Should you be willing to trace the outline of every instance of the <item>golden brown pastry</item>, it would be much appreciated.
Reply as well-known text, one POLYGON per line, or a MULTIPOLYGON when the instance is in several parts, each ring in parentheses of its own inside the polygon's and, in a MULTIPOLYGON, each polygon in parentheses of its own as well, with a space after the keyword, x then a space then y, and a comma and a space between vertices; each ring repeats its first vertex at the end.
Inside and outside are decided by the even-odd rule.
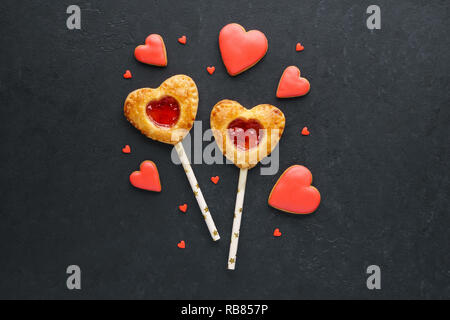
POLYGON ((285 118, 283 113, 273 105, 265 104, 258 105, 249 110, 245 108, 236 101, 228 100, 222 100, 215 105, 212 110, 210 120, 213 133, 217 143, 223 154, 237 166, 242 169, 254 167, 262 159, 272 152, 279 140, 283 132, 285 125, 285 118))
POLYGON ((147 88, 138 89, 130 93, 125 100, 124 109, 124 113, 129 122, 149 138, 162 142, 175 145, 182 140, 192 127, 196 116, 199 101, 197 88, 195 82, 189 77, 185 75, 175 75, 166 80, 157 89, 147 88))

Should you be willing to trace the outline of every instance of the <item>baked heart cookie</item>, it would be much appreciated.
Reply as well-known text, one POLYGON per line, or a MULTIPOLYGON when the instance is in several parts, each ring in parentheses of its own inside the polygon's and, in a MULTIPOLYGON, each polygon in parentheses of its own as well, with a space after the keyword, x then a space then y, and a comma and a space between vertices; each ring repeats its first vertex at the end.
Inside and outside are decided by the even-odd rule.
POLYGON ((147 160, 142 162, 140 166, 140 171, 135 171, 131 174, 129 178, 131 183, 134 187, 150 191, 160 192, 162 188, 161 189, 161 185, 158 171, 156 166, 154 162, 147 160))
POLYGON ((140 45, 135 48, 134 54, 136 59, 141 62, 151 65, 165 67, 163 66, 167 66, 167 57, 165 45, 163 40, 161 36, 157 34, 152 34, 147 37, 145 41, 145 45, 140 45))
POLYGON ((279 98, 288 98, 297 97, 305 95, 309 92, 310 88, 310 83, 306 78, 300 77, 300 70, 295 66, 288 66, 284 71, 280 79, 277 90, 276 95, 279 98))
POLYGON ((308 214, 314 212, 319 206, 321 199, 319 191, 313 186, 311 186, 312 180, 312 174, 306 167, 299 165, 294 165, 285 170, 273 188, 269 196, 268 203, 270 206, 283 211, 296 214, 308 214))
POLYGON ((147 88, 138 89, 130 93, 127 97, 124 104, 124 113, 129 122, 149 138, 165 143, 174 145, 181 141, 193 126, 197 111, 198 105, 198 91, 195 82, 189 77, 185 75, 175 75, 166 80, 157 89, 147 88))
POLYGON ((222 100, 215 105, 212 110, 210 119, 211 127, 216 141, 223 154, 237 166, 242 169, 248 169, 254 167, 262 159, 271 153, 277 144, 283 132, 285 125, 285 118, 283 113, 277 107, 267 104, 257 105, 251 109, 247 109, 237 102, 230 100, 222 100))
POLYGON ((242 26, 236 23, 232 23, 223 27, 219 35, 219 45, 222 58, 223 61, 228 73, 232 76, 238 75, 255 65, 258 61, 264 57, 268 49, 268 42, 266 36, 261 31, 253 30, 247 32, 242 26))

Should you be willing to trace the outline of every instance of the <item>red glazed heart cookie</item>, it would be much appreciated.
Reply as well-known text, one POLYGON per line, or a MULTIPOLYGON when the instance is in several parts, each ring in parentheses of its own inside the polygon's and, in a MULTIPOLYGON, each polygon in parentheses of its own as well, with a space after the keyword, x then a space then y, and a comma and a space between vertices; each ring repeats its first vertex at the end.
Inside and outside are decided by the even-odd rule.
POLYGON ((314 212, 320 204, 321 197, 319 192, 315 187, 311 186, 312 180, 312 174, 305 166, 295 165, 288 168, 281 176, 273 188, 269 196, 268 204, 277 209, 287 212, 297 214, 308 214, 314 212))
POLYGON ((139 61, 151 65, 159 66, 164 67, 162 66, 167 66, 167 57, 165 45, 163 40, 161 36, 157 34, 152 34, 147 37, 145 41, 145 45, 140 45, 134 49, 135 58, 139 61))
POLYGON ((263 58, 267 51, 268 47, 268 42, 266 36, 261 32, 257 30, 246 31, 241 25, 235 23, 231 23, 222 28, 219 35, 219 45, 222 58, 228 73, 233 76, 238 75, 256 64, 259 60, 263 58))
POLYGON ((144 88, 136 90, 130 93, 125 101, 124 108, 124 113, 129 122, 149 138, 162 142, 174 145, 182 140, 192 127, 196 116, 198 104, 198 92, 195 82, 189 77, 185 75, 177 75, 165 80, 157 89, 148 88, 144 88))
POLYGON ((285 69, 282 75, 277 89, 276 96, 279 98, 286 98, 297 97, 302 96, 308 93, 310 89, 310 85, 309 81, 305 78, 300 77, 300 70, 295 66, 290 66, 285 69))
POLYGON ((252 168, 262 159, 272 152, 279 140, 283 132, 285 124, 285 118, 283 113, 277 107, 267 104, 263 104, 256 106, 250 110, 245 108, 236 101, 228 100, 222 100, 215 105, 211 112, 210 122, 216 142, 223 154, 240 168, 252 168))
POLYGON ((140 166, 140 171, 135 171, 131 174, 129 178, 131 184, 137 188, 144 189, 150 191, 161 192, 161 185, 157 168, 154 162, 146 160, 146 161, 142 162, 140 166))

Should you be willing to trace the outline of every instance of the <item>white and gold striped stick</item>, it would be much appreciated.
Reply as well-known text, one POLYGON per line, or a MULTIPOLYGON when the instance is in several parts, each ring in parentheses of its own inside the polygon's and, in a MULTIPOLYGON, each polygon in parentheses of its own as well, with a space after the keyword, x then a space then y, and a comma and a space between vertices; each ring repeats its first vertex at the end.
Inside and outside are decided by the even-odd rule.
POLYGON ((178 142, 175 146, 177 152, 192 189, 195 197, 201 210, 203 217, 213 240, 216 241, 220 239, 220 237, 213 220, 208 207, 199 186, 182 144, 182 142, 178 142))
POLYGON ((240 228, 245 192, 246 184, 248 169, 240 169, 239 179, 236 200, 234 213, 234 217, 232 230, 230 247, 228 261, 228 269, 233 270, 235 269, 238 245, 240 233, 240 228))

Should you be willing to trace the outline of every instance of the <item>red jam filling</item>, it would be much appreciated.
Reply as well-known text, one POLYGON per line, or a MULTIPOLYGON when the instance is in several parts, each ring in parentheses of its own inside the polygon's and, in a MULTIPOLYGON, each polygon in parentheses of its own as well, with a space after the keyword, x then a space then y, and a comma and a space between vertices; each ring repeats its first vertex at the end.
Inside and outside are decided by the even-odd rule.
POLYGON ((262 136, 262 129, 265 129, 262 125, 258 120, 254 119, 249 119, 237 118, 231 122, 228 126, 228 132, 234 143, 238 148, 245 150, 255 147, 258 145, 262 136))
POLYGON ((147 115, 156 125, 164 127, 171 127, 176 124, 179 118, 180 114, 180 107, 178 101, 174 98, 170 96, 166 96, 158 100, 154 100, 149 102, 146 108, 147 115))

